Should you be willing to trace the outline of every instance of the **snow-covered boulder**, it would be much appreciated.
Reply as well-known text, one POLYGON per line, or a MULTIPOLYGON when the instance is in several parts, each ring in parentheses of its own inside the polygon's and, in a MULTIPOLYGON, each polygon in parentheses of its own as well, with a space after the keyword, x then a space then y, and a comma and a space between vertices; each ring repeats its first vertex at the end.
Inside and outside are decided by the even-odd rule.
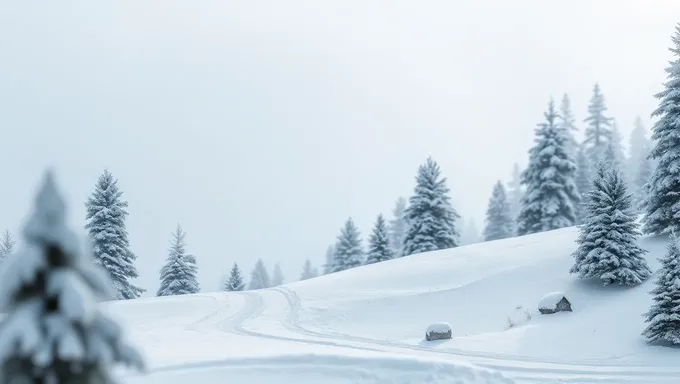
POLYGON ((426 333, 426 340, 429 341, 447 339, 452 339, 452 330, 450 324, 443 322, 439 322, 441 323, 436 323, 432 324, 427 328, 426 333))
POLYGON ((541 314, 552 314, 558 312, 566 311, 571 312, 571 304, 564 293, 559 291, 557 292, 552 292, 545 295, 539 302, 538 308, 541 314))

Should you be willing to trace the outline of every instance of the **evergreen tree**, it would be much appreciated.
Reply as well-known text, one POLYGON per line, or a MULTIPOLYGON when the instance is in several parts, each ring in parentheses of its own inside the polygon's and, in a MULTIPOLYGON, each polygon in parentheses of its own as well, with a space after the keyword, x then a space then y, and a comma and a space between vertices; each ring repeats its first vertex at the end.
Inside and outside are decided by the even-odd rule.
POLYGON ((371 264, 376 263, 392 259, 394 257, 394 253, 389 241, 389 237, 386 223, 381 213, 378 216, 374 226, 373 231, 369 239, 369 244, 367 258, 365 264, 371 264))
POLYGON ((521 179, 521 171, 519 165, 515 162, 513 169, 512 177, 510 182, 508 186, 508 197, 511 209, 511 216, 515 222, 518 217, 521 210, 522 203, 521 203, 524 193, 522 188, 521 179))
POLYGON ((513 236, 515 231, 514 226, 514 221, 511 215, 511 211, 510 204, 508 200, 505 188, 499 180, 495 185, 488 206, 486 214, 486 223, 484 231, 484 240, 489 241, 508 238, 513 236))
POLYGON ((350 216, 337 239, 333 261, 332 272, 337 272, 357 267, 362 265, 364 261, 364 253, 359 232, 354 223, 350 216))
POLYGON ((619 169, 623 169, 626 165, 626 156, 624 152, 622 141, 623 139, 615 120, 612 120, 612 126, 611 130, 610 139, 607 144, 607 148, 605 151, 605 160, 609 162, 619 169))
POLYGON ((268 288, 271 286, 270 281, 269 275, 266 269, 262 260, 258 259, 256 263, 255 267, 251 275, 251 278, 248 287, 249 290, 255 290, 268 288))
POLYGON ((245 284, 242 277, 240 269, 235 262, 230 272, 230 275, 225 285, 225 291, 243 291, 245 284))
POLYGON ((561 122, 560 121, 561 128, 565 131, 565 135, 568 140, 568 144, 569 154, 573 157, 575 157, 579 146, 575 137, 575 133, 578 132, 578 128, 576 127, 575 118, 572 110, 571 105, 570 99, 567 94, 564 94, 561 102, 560 109, 560 115, 559 115, 561 122))
POLYGON ((576 163, 577 169, 575 179, 575 184, 581 201, 575 205, 576 217, 577 219, 576 224, 581 224, 583 221, 586 215, 585 205, 587 200, 587 196, 592 186, 590 174, 590 165, 583 146, 581 144, 577 153, 576 163))
POLYGON ((581 202, 574 181, 576 166, 573 159, 566 150, 567 140, 563 130, 556 123, 557 115, 554 108, 554 103, 551 98, 548 109, 545 115, 546 121, 539 124, 535 131, 536 137, 534 146, 529 152, 529 165, 522 175, 522 184, 526 186, 525 196, 522 200, 522 209, 518 218, 518 225, 517 234, 523 235, 556 229, 573 225, 576 221, 575 205, 581 202))
POLYGON ((99 178, 93 193, 86 203, 86 217, 87 223, 85 227, 88 231, 92 243, 94 263, 104 267, 107 271, 117 292, 118 299, 132 299, 137 298, 146 291, 134 285, 129 281, 139 276, 134 264, 136 257, 130 249, 127 230, 125 225, 128 203, 122 200, 122 191, 119 190, 117 182, 109 171, 105 170, 99 178))
POLYGON ((4 261, 12 253, 15 243, 16 243, 11 234, 7 229, 0 240, 0 263, 4 261))
POLYGON ((639 236, 638 226, 631 208, 631 197, 628 193, 623 176, 618 169, 601 161, 591 191, 588 196, 587 209, 588 214, 583 224, 579 229, 578 248, 573 255, 575 261, 569 273, 577 274, 581 279, 594 278, 599 278, 604 285, 615 284, 631 286, 640 284, 648 278, 652 273, 643 256, 647 252, 637 245, 637 240, 639 236))
POLYGON ((403 242, 408 226, 408 225, 405 219, 406 199, 400 196, 393 212, 394 217, 390 222, 389 227, 390 243, 396 257, 402 257, 403 242))
POLYGON ((23 231, 24 244, 19 253, 10 257, 3 268, 3 275, 0 279, 0 312, 6 314, 0 327, 0 383, 92 383, 111 384, 116 382, 112 373, 114 364, 124 364, 144 370, 143 359, 134 347, 126 343, 122 328, 98 308, 98 302, 111 299, 114 293, 110 286, 106 272, 93 264, 89 257, 85 256, 78 237, 66 224, 66 206, 56 187, 52 173, 48 171, 35 201, 35 208, 23 231))
POLYGON ((450 203, 449 189, 446 185, 446 178, 440 178, 440 167, 432 158, 428 158, 425 164, 420 166, 416 178, 416 185, 413 196, 409 199, 409 206, 406 210, 405 216, 409 226, 404 241, 403 255, 406 256, 418 253, 451 248, 458 246, 459 236, 455 223, 460 217, 450 203))
POLYGON ((197 293, 200 291, 197 276, 198 268, 197 270, 196 259, 193 255, 187 254, 185 239, 186 234, 178 224, 175 231, 172 235, 171 245, 166 263, 160 271, 160 279, 161 283, 156 296, 163 296, 180 295, 197 293))
POLYGON ((653 128, 652 138, 654 142, 654 146, 649 156, 658 163, 648 183, 646 199, 643 207, 646 212, 643 222, 643 232, 647 234, 657 234, 672 231, 680 232, 680 192, 680 138, 680 83, 680 24, 677 25, 675 34, 672 39, 674 46, 671 50, 675 57, 666 71, 668 75, 664 90, 654 96, 660 100, 660 106, 653 112, 652 117, 659 117, 653 128))
POLYGON ((643 314, 645 321, 648 325, 642 334, 650 343, 657 343, 661 342, 676 345, 680 344, 680 304, 680 286, 677 281, 680 281, 680 250, 677 237, 674 232, 670 238, 666 253, 663 258, 659 259, 661 266, 656 282, 656 287, 649 293, 653 295, 653 304, 647 313, 643 314))
POLYGON ((333 245, 329 245, 326 252, 325 259, 325 263, 323 266, 323 270, 324 276, 333 272, 333 267, 335 256, 335 246, 333 245))
POLYGON ((647 193, 647 185, 653 174, 653 165, 651 160, 647 157, 640 157, 640 163, 637 169, 637 173, 633 183, 634 191, 633 198, 635 210, 640 210, 641 207, 646 199, 647 193))
POLYGON ((274 268, 272 276, 271 285, 271 287, 281 286, 284 282, 284 278, 280 265, 277 263, 274 268))
POLYGON ((642 119, 638 116, 635 120, 633 132, 632 130, 629 143, 629 152, 627 170, 627 174, 630 186, 635 186, 634 190, 638 188, 636 181, 638 173, 638 169, 642 163, 642 159, 648 157, 651 149, 651 143, 647 136, 647 131, 644 126, 642 119))
POLYGON ((310 260, 306 258, 300 278, 300 280, 305 280, 317 277, 318 275, 318 271, 314 268, 313 268, 310 260))
POLYGON ((612 134, 612 118, 605 116, 607 109, 604 97, 600 89, 599 84, 595 83, 593 90, 593 94, 588 107, 588 115, 584 121, 587 125, 585 132, 585 139, 584 143, 586 151, 590 164, 597 164, 603 158, 612 134))

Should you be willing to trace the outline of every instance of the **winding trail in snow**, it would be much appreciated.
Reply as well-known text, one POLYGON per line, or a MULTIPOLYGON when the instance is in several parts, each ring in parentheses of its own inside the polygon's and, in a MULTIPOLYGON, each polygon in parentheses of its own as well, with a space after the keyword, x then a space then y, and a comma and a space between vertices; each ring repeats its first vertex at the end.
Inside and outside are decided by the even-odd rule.
POLYGON ((555 362, 516 356, 448 349, 436 349, 393 341, 379 340, 349 335, 318 332, 304 328, 299 321, 301 302, 295 292, 283 286, 263 291, 241 292, 245 302, 244 307, 232 316, 228 316, 218 324, 221 331, 247 336, 305 344, 331 346, 358 350, 386 352, 424 356, 428 355, 436 357, 453 357, 484 367, 500 371, 520 383, 550 383, 557 384, 576 383, 580 384, 599 383, 654 383, 677 382, 680 377, 680 369, 673 367, 655 367, 620 365, 607 365, 591 363, 555 362), (265 302, 263 292, 277 292, 284 301, 285 309, 276 319, 288 334, 268 330, 264 332, 250 328, 249 324, 256 324, 268 305, 277 304, 265 302))

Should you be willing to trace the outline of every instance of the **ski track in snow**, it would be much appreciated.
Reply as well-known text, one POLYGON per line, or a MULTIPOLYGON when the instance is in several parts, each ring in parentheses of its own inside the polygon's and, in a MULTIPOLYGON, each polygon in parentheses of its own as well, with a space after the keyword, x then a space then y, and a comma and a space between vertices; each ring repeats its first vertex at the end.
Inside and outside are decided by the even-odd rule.
MULTIPOLYGON (((294 291, 285 287, 278 287, 262 291, 240 292, 244 300, 243 307, 235 311, 227 305, 228 296, 224 294, 212 295, 218 306, 216 310, 190 324, 187 328, 198 331, 209 331, 214 324, 219 331, 245 336, 312 345, 331 346, 356 350, 442 357, 455 357, 482 367, 497 370, 520 383, 585 384, 594 383, 649 383, 676 382, 680 376, 680 370, 673 367, 652 367, 587 363, 557 362, 518 356, 449 349, 438 349, 403 343, 335 333, 323 333, 304 328, 299 322, 300 300, 294 291), (264 332, 248 328, 249 324, 256 324, 267 308, 275 308, 282 305, 283 313, 277 313, 276 321, 290 334, 268 330, 264 332), (280 302, 266 302, 263 292, 275 292, 281 296, 280 302)), ((234 363, 224 360, 160 367, 152 371, 161 372, 196 368, 219 367, 234 363)))

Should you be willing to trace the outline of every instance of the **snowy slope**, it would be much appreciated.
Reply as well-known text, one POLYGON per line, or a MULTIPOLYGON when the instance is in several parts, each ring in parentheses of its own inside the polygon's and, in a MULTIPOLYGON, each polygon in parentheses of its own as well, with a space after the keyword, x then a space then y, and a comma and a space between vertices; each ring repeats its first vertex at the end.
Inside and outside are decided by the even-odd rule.
MULTIPOLYGON (((640 335, 644 325, 641 315, 651 303, 652 280, 637 288, 607 287, 581 282, 568 274, 577 230, 571 228, 539 234, 423 254, 350 270, 267 290, 229 294, 217 293, 113 303, 108 306, 130 325, 134 337, 144 346, 156 372, 145 379, 129 377, 128 382, 188 382, 200 375, 204 383, 220 382, 219 377, 237 378, 233 382, 281 382, 294 377, 299 382, 359 382, 448 383, 466 375, 492 375, 453 361, 464 361, 496 370, 521 383, 672 383, 680 377, 680 357, 675 350, 646 345, 640 335), (574 312, 540 316, 537 303, 545 293, 562 291, 571 299, 574 312), (428 343, 423 340, 425 329, 434 322, 448 322, 453 327, 453 340, 428 343)), ((648 259, 654 271, 667 239, 642 239, 641 244, 650 251, 648 259)))
MULTIPOLYGON (((649 308, 652 299, 648 293, 653 287, 653 279, 636 288, 605 287, 576 280, 568 271, 572 261, 570 254, 575 247, 576 229, 570 228, 535 235, 493 242, 406 258, 305 282, 292 284, 287 287, 302 299, 301 321, 306 324, 317 324, 317 330, 418 343, 427 324, 436 321, 448 321, 452 326, 455 339, 443 347, 564 360, 619 361, 641 363, 680 364, 680 356, 663 348, 647 347, 640 335, 644 325, 641 314, 649 308), (547 316, 538 314, 538 303, 543 295, 554 291, 564 291, 571 301, 574 312, 547 316), (526 326, 507 331, 508 317, 519 304, 529 310, 532 318, 526 326)), ((642 245, 649 250, 648 261, 654 271, 658 265, 657 257, 665 250, 666 239, 641 239, 642 245)))

